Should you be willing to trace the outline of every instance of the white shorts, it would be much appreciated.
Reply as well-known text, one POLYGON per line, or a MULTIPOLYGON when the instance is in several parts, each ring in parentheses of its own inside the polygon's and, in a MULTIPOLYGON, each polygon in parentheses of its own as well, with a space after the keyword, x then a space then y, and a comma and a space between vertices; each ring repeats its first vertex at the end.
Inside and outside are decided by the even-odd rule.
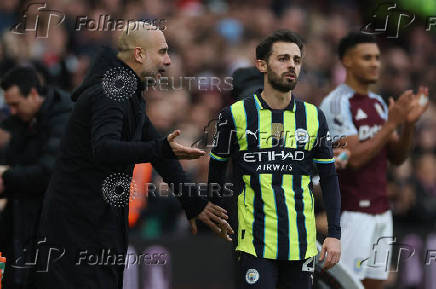
POLYGON ((341 258, 340 262, 349 269, 350 273, 354 273, 356 278, 361 280, 368 279, 387 280, 392 253, 394 239, 393 234, 393 224, 391 211, 376 215, 369 214, 360 212, 344 211, 341 216, 341 258))

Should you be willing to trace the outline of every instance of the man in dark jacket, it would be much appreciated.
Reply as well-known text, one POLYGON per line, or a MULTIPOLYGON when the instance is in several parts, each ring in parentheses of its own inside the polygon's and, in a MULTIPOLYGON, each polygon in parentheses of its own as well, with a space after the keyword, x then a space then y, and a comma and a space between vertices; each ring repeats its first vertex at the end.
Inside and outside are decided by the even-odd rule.
POLYGON ((175 131, 167 137, 160 137, 145 113, 145 102, 142 96, 145 80, 159 78, 170 64, 167 45, 163 33, 154 27, 138 22, 120 35, 117 54, 109 48, 104 48, 97 57, 80 87, 74 92, 72 98, 76 103, 62 143, 59 158, 44 201, 39 233, 45 243, 39 248, 44 257, 37 276, 39 289, 65 289, 69 288, 122 289, 124 263, 127 250, 128 208, 129 195, 135 194, 131 180, 134 164, 150 162, 167 183, 172 183, 195 232, 195 218, 203 221, 218 233, 227 216, 225 210, 208 202, 192 192, 185 174, 176 158, 193 159, 204 155, 202 150, 182 146, 173 140, 181 131, 175 131))
POLYGON ((2 173, 0 179, 0 198, 7 198, 7 204, 0 216, 0 250, 7 258, 6 269, 3 282, 4 288, 27 288, 29 269, 26 264, 25 252, 30 252, 38 221, 44 192, 46 191, 54 166, 61 138, 72 109, 72 103, 69 96, 53 89, 45 89, 41 87, 36 71, 29 67, 16 67, 2 77, 1 86, 4 92, 4 99, 9 108, 11 116, 3 121, 1 125, 3 133, 7 132, 10 136, 9 143, 0 148, 5 152, 5 163, 9 168, 2 173))

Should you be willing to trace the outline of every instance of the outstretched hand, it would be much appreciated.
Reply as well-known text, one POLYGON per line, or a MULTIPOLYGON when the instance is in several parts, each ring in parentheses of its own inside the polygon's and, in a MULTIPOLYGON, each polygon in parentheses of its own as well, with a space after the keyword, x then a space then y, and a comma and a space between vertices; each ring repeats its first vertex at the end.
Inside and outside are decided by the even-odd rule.
POLYGON ((180 130, 176 130, 167 136, 167 139, 172 150, 175 156, 179 159, 197 159, 205 155, 205 151, 195 148, 187 147, 182 145, 175 142, 175 138, 180 135, 180 130))

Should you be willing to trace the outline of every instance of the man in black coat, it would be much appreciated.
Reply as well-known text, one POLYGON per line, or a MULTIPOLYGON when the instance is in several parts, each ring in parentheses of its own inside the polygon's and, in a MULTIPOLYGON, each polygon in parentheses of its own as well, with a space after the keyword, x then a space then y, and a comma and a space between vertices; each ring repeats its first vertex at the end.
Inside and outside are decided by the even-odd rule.
POLYGON ((202 198, 185 183, 189 183, 177 158, 190 159, 198 158, 204 154, 202 150, 182 146, 173 140, 181 133, 177 130, 167 137, 160 137, 145 113, 145 103, 142 95, 145 80, 159 78, 170 64, 167 44, 161 30, 137 21, 120 35, 117 54, 109 48, 104 48, 98 55, 80 87, 74 92, 72 98, 76 103, 62 143, 59 158, 44 201, 39 233, 42 241, 38 248, 44 257, 40 258, 37 279, 38 289, 90 288, 95 289, 122 289, 124 258, 127 252, 128 208, 129 195, 134 196, 134 185, 130 184, 134 164, 150 162, 167 183, 174 184, 174 189, 195 232, 195 219, 201 220, 218 233, 227 219, 226 211, 202 198))
POLYGON ((1 148, 5 156, 4 164, 9 167, 0 176, 0 198, 7 198, 7 204, 0 216, 0 251, 6 256, 7 260, 3 283, 5 289, 18 288, 27 288, 29 268, 26 264, 26 252, 30 252, 36 231, 44 193, 47 188, 54 166, 61 138, 72 110, 72 103, 69 96, 55 89, 45 89, 41 87, 36 71, 29 67, 16 67, 4 75, 0 85, 4 92, 4 99, 9 108, 11 115, 0 124, 3 135, 8 132, 10 141, 1 148))

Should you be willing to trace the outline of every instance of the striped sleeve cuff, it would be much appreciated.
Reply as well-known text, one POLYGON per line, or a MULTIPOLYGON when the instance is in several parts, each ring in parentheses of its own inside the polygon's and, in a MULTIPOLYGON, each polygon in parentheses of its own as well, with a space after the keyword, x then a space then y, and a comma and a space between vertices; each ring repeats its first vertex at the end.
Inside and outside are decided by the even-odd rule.
POLYGON ((334 158, 330 158, 328 159, 313 159, 313 160, 315 163, 324 164, 334 163, 335 161, 335 159, 334 158))
POLYGON ((211 152, 210 153, 210 157, 218 161, 222 161, 224 162, 228 160, 228 158, 221 157, 211 152))

